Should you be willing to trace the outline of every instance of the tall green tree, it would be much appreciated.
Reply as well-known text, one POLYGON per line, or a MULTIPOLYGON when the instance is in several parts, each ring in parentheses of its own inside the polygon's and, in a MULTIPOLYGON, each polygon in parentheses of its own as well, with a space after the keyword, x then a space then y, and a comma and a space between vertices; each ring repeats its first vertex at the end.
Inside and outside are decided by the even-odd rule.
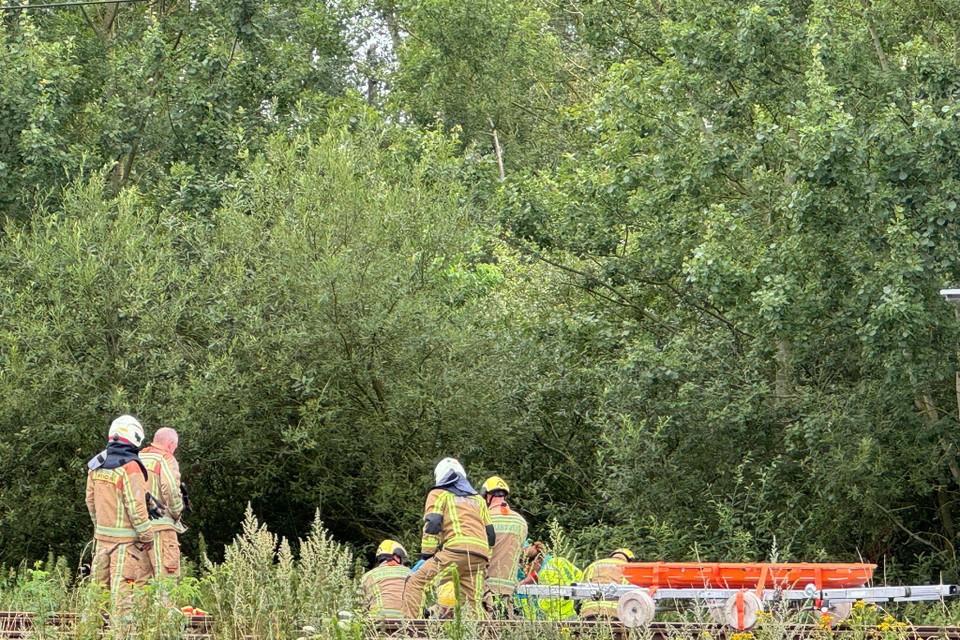
POLYGON ((439 125, 460 130, 464 141, 472 144, 490 158, 492 176, 514 170, 518 167, 543 161, 542 151, 555 146, 557 109, 567 103, 571 85, 576 83, 563 56, 562 44, 548 13, 538 2, 508 2, 500 0, 470 0, 462 3, 449 0, 416 0, 392 3, 389 10, 400 30, 396 48, 397 67, 392 76, 391 104, 425 126, 439 125))
POLYGON ((945 282, 956 281, 955 124, 950 78, 956 77, 952 16, 924 3, 905 8, 858 3, 678 3, 656 16, 639 9, 629 19, 644 22, 626 58, 610 66, 602 93, 573 120, 593 136, 590 144, 571 148, 567 164, 547 177, 537 175, 506 185, 504 223, 538 257, 553 264, 587 295, 584 345, 601 378, 593 421, 603 433, 593 474, 609 501, 597 515, 631 537, 646 537, 656 552, 674 557, 708 549, 728 557, 757 558, 777 543, 790 557, 925 555, 954 564, 952 501, 958 490, 955 461, 954 320, 935 292, 945 282))
POLYGON ((60 189, 79 177, 107 173, 112 190, 137 184, 146 192, 174 167, 191 198, 190 209, 209 211, 228 187, 229 179, 269 133, 300 125, 318 112, 316 107, 345 92, 350 57, 346 42, 347 4, 238 0, 224 3, 199 0, 3 12, 0 18, 0 115, 0 203, 8 217, 25 218, 36 204, 57 203, 60 189))
POLYGON ((470 258, 479 238, 469 222, 457 143, 441 135, 411 133, 383 124, 371 112, 351 109, 317 137, 277 138, 250 162, 229 198, 207 218, 195 218, 175 206, 159 208, 134 190, 106 197, 101 181, 82 182, 65 191, 62 208, 11 228, 2 243, 2 390, 0 537, 4 563, 42 554, 47 547, 75 554, 89 527, 82 501, 84 461, 102 447, 107 420, 123 411, 138 415, 150 431, 165 424, 180 430, 182 468, 199 508, 191 523, 216 548, 231 536, 248 501, 283 532, 301 532, 317 508, 335 533, 354 542, 415 530, 423 494, 440 453, 453 453, 475 463, 486 457, 485 446, 507 432, 515 409, 499 388, 515 364, 483 355, 496 352, 502 312, 484 311, 483 300, 503 279, 496 267, 470 258))

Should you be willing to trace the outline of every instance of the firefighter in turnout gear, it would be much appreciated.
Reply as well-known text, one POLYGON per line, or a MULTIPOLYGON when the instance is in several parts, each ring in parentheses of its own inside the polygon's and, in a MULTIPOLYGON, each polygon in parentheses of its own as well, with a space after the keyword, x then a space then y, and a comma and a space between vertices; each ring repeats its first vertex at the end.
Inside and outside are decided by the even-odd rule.
POLYGON ((392 540, 384 540, 376 550, 376 560, 378 565, 363 575, 360 586, 361 597, 365 608, 371 617, 383 619, 397 619, 402 617, 401 611, 405 581, 411 570, 405 564, 407 560, 407 552, 401 544, 392 540))
POLYGON ((514 618, 515 609, 513 592, 519 581, 518 574, 523 546, 527 538, 528 528, 526 520, 519 514, 511 509, 507 502, 510 490, 506 482, 498 476, 493 476, 485 481, 481 489, 481 495, 486 501, 496 536, 496 541, 491 556, 486 581, 485 601, 496 617, 514 618))
POLYGON ((150 446, 144 448, 139 454, 150 475, 149 491, 159 504, 159 517, 152 517, 150 523, 153 534, 153 551, 151 559, 156 579, 180 576, 180 550, 178 535, 186 530, 180 520, 185 507, 180 487, 181 483, 179 464, 174 454, 178 446, 178 433, 172 428, 163 427, 157 430, 150 446))
POLYGON ((435 485, 428 494, 424 510, 424 523, 421 545, 421 564, 408 576, 404 590, 402 611, 405 617, 415 619, 422 617, 424 588, 437 578, 452 572, 468 614, 482 617, 481 596, 484 576, 496 537, 486 504, 469 483, 462 465, 456 459, 446 458, 437 465, 434 473, 435 485))
MULTIPOLYGON (((623 572, 623 565, 634 560, 634 555, 630 549, 621 548, 616 550, 607 558, 599 559, 588 566, 583 572, 583 582, 602 584, 628 584, 623 572)), ((618 620, 617 613, 617 599, 611 600, 584 600, 581 605, 580 616, 582 620, 618 620)))
POLYGON ((142 425, 131 415, 122 415, 112 422, 109 431, 107 448, 88 462, 88 473, 86 487, 86 504, 94 525, 95 546, 92 573, 94 579, 109 587, 114 599, 126 599, 134 585, 144 584, 153 572, 150 556, 153 543, 153 534, 150 527, 146 498, 148 491, 148 471, 137 454, 144 438, 142 425))

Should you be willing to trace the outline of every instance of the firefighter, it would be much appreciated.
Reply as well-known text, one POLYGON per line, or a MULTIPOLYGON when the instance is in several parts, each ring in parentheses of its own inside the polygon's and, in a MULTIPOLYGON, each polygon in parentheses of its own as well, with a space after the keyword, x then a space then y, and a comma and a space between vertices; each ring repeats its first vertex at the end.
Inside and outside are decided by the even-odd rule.
POLYGON ((515 612, 513 593, 519 581, 518 574, 522 549, 527 538, 528 528, 526 520, 518 513, 512 510, 506 501, 511 491, 506 482, 497 475, 486 479, 481 489, 481 495, 486 501, 496 535, 496 542, 491 555, 486 581, 485 599, 489 608, 493 611, 495 617, 513 618, 515 612))
POLYGON ((403 617, 401 610, 405 581, 411 570, 405 565, 407 560, 407 552, 400 543, 388 539, 383 541, 376 550, 376 558, 377 566, 364 574, 360 583, 361 598, 367 612, 374 618, 395 619, 403 617))
MULTIPOLYGON (((609 557, 597 560, 588 566, 583 572, 583 582, 601 584, 613 584, 617 585, 628 584, 623 572, 623 565, 634 560, 634 555, 630 549, 622 548, 614 551, 609 557)), ((580 616, 582 620, 618 620, 617 613, 617 599, 612 600, 585 600, 581 603, 580 616)))
MULTIPOLYGON (((557 587, 569 586, 581 580, 584 573, 569 560, 563 557, 550 554, 542 542, 537 541, 524 547, 524 577, 519 584, 524 585, 559 586, 557 587)), ((577 618, 574 601, 559 596, 555 598, 526 596, 521 598, 524 615, 527 619, 534 620, 564 621, 577 618)))
POLYGON ((146 467, 137 455, 144 438, 143 427, 137 419, 129 415, 122 415, 113 421, 109 429, 107 448, 88 462, 88 473, 86 487, 86 504, 94 525, 95 546, 92 573, 96 580, 109 587, 115 600, 126 601, 134 585, 144 584, 153 572, 150 555, 153 544, 153 534, 150 528, 146 497, 149 476, 146 467))
POLYGON ((469 483, 462 465, 455 458, 445 458, 434 468, 435 485, 428 494, 424 510, 424 523, 421 545, 421 562, 407 578, 403 598, 402 610, 405 617, 415 619, 422 616, 424 588, 438 577, 451 572, 469 613, 482 617, 480 602, 484 573, 489 563, 490 551, 494 546, 496 537, 486 504, 469 483))
POLYGON ((144 448, 139 454, 150 475, 149 491, 156 501, 155 507, 159 511, 151 519, 150 524, 153 535, 153 551, 151 559, 155 577, 159 579, 167 577, 177 578, 180 574, 180 550, 178 535, 186 530, 180 520, 184 509, 184 503, 180 488, 181 476, 178 462, 174 455, 178 446, 178 432, 171 428, 164 427, 157 430, 150 446, 144 448))

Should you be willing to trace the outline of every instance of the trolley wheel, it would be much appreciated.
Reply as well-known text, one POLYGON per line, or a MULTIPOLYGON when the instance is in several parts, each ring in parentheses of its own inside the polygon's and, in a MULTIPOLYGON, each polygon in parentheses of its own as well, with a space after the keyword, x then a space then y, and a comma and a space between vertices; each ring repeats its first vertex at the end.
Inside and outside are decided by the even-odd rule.
POLYGON ((824 615, 829 616, 832 622, 841 622, 850 617, 852 610, 852 603, 848 602, 841 602, 839 603, 830 603, 824 612, 824 615))
POLYGON ((644 627, 654 620, 655 612, 655 600, 644 590, 635 590, 626 593, 619 598, 617 606, 617 615, 625 627, 632 628, 644 627))
POLYGON ((733 628, 742 631, 752 628, 757 622, 757 613, 763 609, 763 604, 760 598, 752 591, 742 591, 728 598, 724 605, 724 623, 733 628))

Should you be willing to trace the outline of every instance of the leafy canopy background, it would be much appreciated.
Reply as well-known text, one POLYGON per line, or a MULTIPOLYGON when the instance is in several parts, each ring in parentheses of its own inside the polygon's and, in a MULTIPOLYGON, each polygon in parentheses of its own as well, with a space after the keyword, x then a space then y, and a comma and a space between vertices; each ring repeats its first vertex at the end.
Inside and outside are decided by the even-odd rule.
POLYGON ((334 534, 364 552, 388 535, 415 546, 422 496, 438 457, 460 455, 476 483, 497 472, 515 487, 514 500, 541 534, 557 518, 584 557, 629 543, 645 559, 860 559, 886 563, 887 576, 929 580, 955 571, 960 466, 957 461, 957 319, 935 292, 958 278, 960 3, 868 0, 739 2, 414 0, 161 2, 5 13, 0 16, 0 524, 0 563, 44 556, 49 549, 76 558, 90 531, 82 503, 83 462, 101 446, 107 423, 121 411, 181 430, 181 463, 198 505, 184 543, 195 554, 202 535, 215 555, 237 530, 247 501, 276 531, 294 540, 308 531, 316 509, 334 534))

